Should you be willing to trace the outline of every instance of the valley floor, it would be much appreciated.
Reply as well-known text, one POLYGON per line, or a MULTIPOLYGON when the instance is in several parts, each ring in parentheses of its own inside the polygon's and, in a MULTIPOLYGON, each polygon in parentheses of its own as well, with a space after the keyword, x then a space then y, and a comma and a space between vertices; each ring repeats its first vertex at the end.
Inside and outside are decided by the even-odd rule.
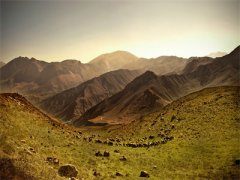
POLYGON ((59 168, 63 165, 70 164, 74 166, 78 172, 77 179, 138 179, 140 175, 141 171, 146 171, 150 179, 239 179, 240 169, 239 163, 240 159, 239 139, 240 135, 239 93, 240 87, 217 87, 215 88, 208 88, 203 90, 186 96, 170 104, 156 112, 145 116, 140 119, 135 121, 128 125, 120 126, 112 126, 93 128, 76 128, 64 125, 42 113, 34 107, 23 97, 17 94, 0 94, 0 164, 1 168, 0 179, 67 179, 58 173, 59 168), (57 158, 53 161, 49 158, 57 158))

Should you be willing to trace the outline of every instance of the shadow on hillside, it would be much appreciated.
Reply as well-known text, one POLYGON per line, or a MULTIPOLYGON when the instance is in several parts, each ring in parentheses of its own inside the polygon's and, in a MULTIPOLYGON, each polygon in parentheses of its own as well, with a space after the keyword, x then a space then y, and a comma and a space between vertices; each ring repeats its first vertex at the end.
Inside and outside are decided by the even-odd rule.
POLYGON ((18 170, 14 165, 13 160, 9 158, 1 158, 0 161, 0 168, 1 166, 0 173, 0 179, 3 180, 14 180, 12 179, 24 180, 29 179, 27 180, 32 180, 33 178, 27 175, 23 172, 18 170))

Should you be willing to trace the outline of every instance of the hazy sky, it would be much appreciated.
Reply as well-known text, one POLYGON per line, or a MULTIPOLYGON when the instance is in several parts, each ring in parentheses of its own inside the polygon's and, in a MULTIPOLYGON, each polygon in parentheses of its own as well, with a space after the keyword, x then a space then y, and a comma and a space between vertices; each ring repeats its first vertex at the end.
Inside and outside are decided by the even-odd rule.
POLYGON ((66 59, 77 59, 86 62, 101 54, 118 50, 126 50, 140 57, 156 57, 162 55, 174 55, 187 57, 192 56, 203 56, 216 51, 222 51, 229 52, 239 45, 239 0, 171 0, 139 1, 135 0, 115 1, 102 1, 100 0, 92 1, 22 1, 1 1, 1 51, 0 60, 6 62, 18 56, 26 56, 49 61, 60 61, 66 59))

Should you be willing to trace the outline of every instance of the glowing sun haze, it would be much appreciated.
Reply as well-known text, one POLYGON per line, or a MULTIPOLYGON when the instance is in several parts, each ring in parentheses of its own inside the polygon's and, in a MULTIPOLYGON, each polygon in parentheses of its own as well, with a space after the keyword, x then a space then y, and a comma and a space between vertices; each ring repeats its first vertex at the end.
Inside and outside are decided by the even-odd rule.
POLYGON ((193 56, 203 56, 212 52, 221 51, 229 52, 239 45, 239 0, 199 0, 139 1, 135 0, 121 1, 105 1, 97 0, 95 1, 1 1, 1 53, 0 60, 6 62, 18 56, 26 56, 49 61, 60 61, 66 59, 78 59, 83 62, 87 62, 101 54, 118 50, 123 50, 128 51, 140 57, 157 57, 163 55, 174 55, 186 57, 193 56))

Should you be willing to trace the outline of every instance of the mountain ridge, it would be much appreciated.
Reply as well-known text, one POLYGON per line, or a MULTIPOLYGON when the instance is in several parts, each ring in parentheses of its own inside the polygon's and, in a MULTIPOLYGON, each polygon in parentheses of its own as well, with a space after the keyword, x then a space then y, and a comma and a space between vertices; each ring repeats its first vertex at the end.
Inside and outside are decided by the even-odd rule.
POLYGON ((93 106, 100 102, 104 99, 116 93, 124 88, 126 84, 132 80, 138 75, 140 74, 140 71, 121 70, 117 70, 106 73, 94 78, 87 81, 73 88, 66 90, 55 95, 49 98, 48 98, 41 102, 40 107, 44 110, 64 120, 70 120, 75 118, 81 115, 87 110, 93 106))
POLYGON ((154 109, 155 105, 162 107, 173 100, 192 92, 199 90, 203 88, 212 86, 231 85, 240 85, 238 76, 239 70, 239 60, 240 48, 238 47, 229 54, 220 58, 217 58, 210 63, 200 64, 193 72, 191 69, 183 74, 179 75, 178 74, 166 75, 156 77, 153 73, 148 72, 139 77, 138 77, 125 87, 122 91, 103 101, 90 109, 84 113, 82 117, 74 122, 75 125, 80 125, 88 120, 99 122, 99 119, 95 119, 100 116, 102 121, 104 116, 107 123, 110 120, 116 118, 110 122, 119 122, 126 117, 133 116, 140 113, 144 112, 141 106, 146 109, 154 109), (142 98, 144 98, 144 93, 147 89, 153 95, 155 99, 154 103, 146 104, 147 100, 141 101, 142 98), (145 75, 147 80, 147 83, 145 80, 145 75), (151 79, 147 79, 149 77, 151 79))
POLYGON ((104 54, 97 57, 90 63, 81 63, 80 61, 71 59, 60 62, 54 62, 48 63, 34 58, 20 57, 14 59, 5 65, 0 70, 0 78, 1 92, 19 92, 27 96, 33 102, 38 102, 57 93, 76 86, 88 80, 110 71, 121 67, 124 69, 146 71, 150 70, 154 72, 158 75, 176 74, 186 73, 187 71, 195 69, 202 64, 210 63, 213 59, 205 57, 186 59, 174 56, 161 56, 157 58, 146 59, 142 58, 138 58, 132 54, 125 51, 116 51, 116 52, 104 54), (126 56, 128 58, 122 58, 126 56))

